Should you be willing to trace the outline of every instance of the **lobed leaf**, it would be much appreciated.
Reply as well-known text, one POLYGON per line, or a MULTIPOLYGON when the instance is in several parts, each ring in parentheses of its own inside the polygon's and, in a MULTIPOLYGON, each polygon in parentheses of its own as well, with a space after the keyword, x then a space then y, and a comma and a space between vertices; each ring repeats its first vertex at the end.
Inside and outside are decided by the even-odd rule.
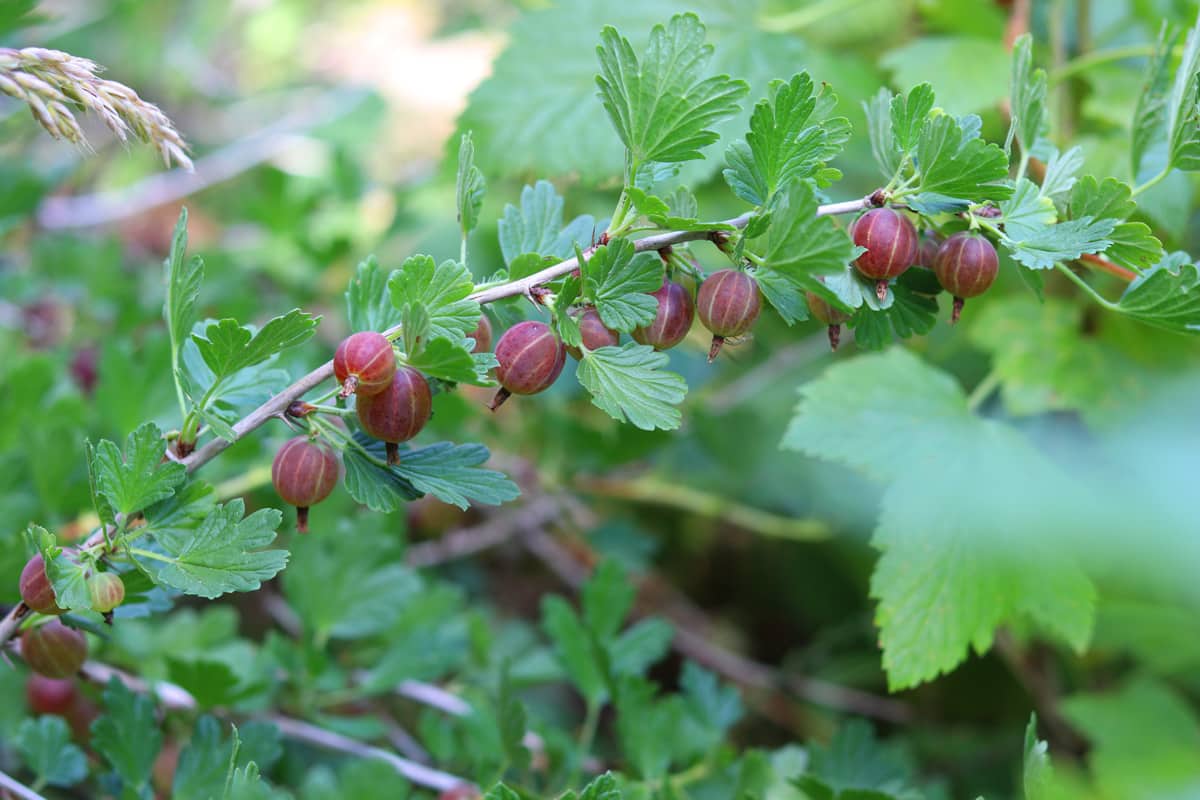
POLYGON ((592 301, 605 325, 614 330, 628 332, 639 326, 653 322, 657 309, 657 300, 649 294, 662 287, 664 270, 660 257, 651 252, 636 253, 633 242, 623 238, 617 238, 595 250, 589 258, 580 260, 583 283, 583 296, 592 301))
POLYGON ((162 463, 166 448, 166 442, 157 426, 147 421, 128 436, 123 454, 114 443, 102 439, 96 446, 94 464, 99 490, 115 511, 128 515, 171 496, 177 486, 185 480, 186 471, 183 465, 175 462, 162 463))
POLYGON ((449 259, 438 265, 429 255, 417 255, 408 258, 399 269, 389 276, 388 285, 393 306, 401 312, 412 303, 424 305, 429 317, 429 338, 443 337, 457 342, 469 335, 477 326, 481 312, 480 304, 468 298, 475 286, 470 271, 463 265, 449 259))
POLYGON ((593 404, 619 421, 627 421, 643 430, 676 429, 682 421, 678 407, 686 394, 687 384, 679 374, 662 370, 669 361, 668 356, 648 346, 631 342, 619 347, 609 346, 585 352, 577 371, 578 380, 591 393, 593 404))

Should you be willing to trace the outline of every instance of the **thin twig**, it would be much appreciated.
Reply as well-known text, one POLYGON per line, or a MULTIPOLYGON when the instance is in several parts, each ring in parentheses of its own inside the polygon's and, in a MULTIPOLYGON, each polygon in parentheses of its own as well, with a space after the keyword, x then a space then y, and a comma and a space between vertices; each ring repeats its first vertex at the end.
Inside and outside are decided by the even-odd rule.
POLYGON ((689 513, 727 521, 745 530, 764 536, 795 541, 822 541, 831 537, 831 530, 825 522, 815 519, 798 519, 780 515, 737 502, 732 499, 651 475, 644 475, 629 479, 607 478, 581 478, 574 484, 582 493, 678 509, 689 513))
POLYGON ((5 795, 9 794, 22 800, 45 800, 47 799, 0 770, 0 795, 5 795))
POLYGON ((1078 260, 1086 265, 1115 276, 1126 282, 1131 282, 1138 277, 1138 273, 1124 267, 1118 265, 1109 260, 1094 254, 1082 254, 1078 260))
MULTIPOLYGON (((334 363, 330 360, 312 371, 256 409, 233 426, 236 441, 264 424, 269 420, 284 413, 291 404, 332 376, 334 363)), ((578 258, 573 257, 524 278, 477 291, 469 297, 482 304, 506 298, 524 295, 533 287, 570 273, 579 266, 578 258)), ((656 251, 668 246, 708 238, 710 231, 673 231, 641 238, 634 243, 637 252, 656 251)), ((214 458, 234 442, 218 437, 209 441, 182 461, 189 471, 194 471, 214 458)), ((820 206, 816 212, 817 216, 850 213, 870 207, 873 203, 874 193, 859 199, 820 206)), ((742 229, 749 221, 751 214, 743 214, 724 223, 742 229)), ((400 331, 398 326, 385 331, 385 335, 394 336, 400 331)), ((593 251, 590 247, 584 254, 585 258, 593 251)))
MULTIPOLYGON (((276 725, 285 737, 329 750, 359 757, 377 759, 386 762, 405 778, 415 784, 440 791, 463 785, 472 785, 469 781, 401 757, 389 751, 363 743, 304 721, 277 714, 259 717, 276 725)), ((166 681, 150 683, 116 668, 96 662, 87 662, 80 674, 89 681, 103 685, 115 677, 133 691, 153 694, 165 708, 182 711, 195 711, 199 704, 186 689, 166 681)))
POLYGON ((307 743, 323 749, 343 753, 361 758, 380 760, 390 765, 393 769, 412 783, 442 792, 461 786, 473 786, 471 782, 445 772, 440 771, 401 757, 389 751, 363 743, 340 734, 300 720, 279 715, 265 715, 262 719, 276 725, 283 735, 293 740, 307 743))
POLYGON ((405 556, 405 563, 414 567, 428 567, 468 557, 509 540, 523 530, 541 526, 554 520, 560 512, 559 503, 547 496, 541 496, 511 511, 494 513, 481 523, 449 532, 437 539, 412 545, 408 549, 405 556))
POLYGON ((9 641, 15 634, 22 620, 31 612, 30 608, 22 602, 12 608, 0 621, 0 645, 9 641))

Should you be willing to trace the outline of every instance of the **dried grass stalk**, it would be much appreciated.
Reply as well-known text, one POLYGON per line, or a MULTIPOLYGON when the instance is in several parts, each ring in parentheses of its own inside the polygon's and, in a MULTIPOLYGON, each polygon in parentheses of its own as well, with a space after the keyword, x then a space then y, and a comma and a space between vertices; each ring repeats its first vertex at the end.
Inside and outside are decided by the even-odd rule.
POLYGON ((169 118, 156 106, 141 99, 134 90, 120 83, 100 78, 97 74, 103 69, 92 61, 55 50, 39 48, 10 49, 0 47, 0 91, 27 104, 36 120, 56 139, 64 139, 84 149, 91 149, 71 109, 89 111, 98 115, 109 129, 124 143, 132 136, 157 148, 168 166, 174 162, 190 171, 193 163, 187 154, 187 145, 169 118))

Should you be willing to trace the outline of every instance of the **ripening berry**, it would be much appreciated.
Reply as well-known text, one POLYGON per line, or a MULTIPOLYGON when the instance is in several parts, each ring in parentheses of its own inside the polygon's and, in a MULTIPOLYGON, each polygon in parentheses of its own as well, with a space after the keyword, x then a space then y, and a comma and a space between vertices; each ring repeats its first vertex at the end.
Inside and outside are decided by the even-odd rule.
POLYGON ((277 453, 272 464, 272 482, 281 499, 297 508, 297 530, 302 533, 307 532, 308 509, 328 497, 336 486, 340 470, 336 451, 324 442, 310 440, 306 435, 288 440, 277 453))
POLYGON ((380 333, 369 331, 354 333, 342 341, 335 354, 334 361, 335 378, 343 386, 338 395, 344 398, 353 393, 363 396, 375 395, 385 390, 391 381, 396 369, 395 356, 390 341, 380 333))
MULTIPOLYGON (((619 342, 619 334, 605 326, 602 320, 594 306, 589 306, 582 310, 574 310, 570 313, 578 319, 583 346, 588 350, 594 350, 607 346, 616 346, 619 342)), ((582 348, 567 345, 566 350, 576 361, 582 358, 582 348)))
POLYGON ((747 273, 731 269, 725 269, 713 273, 700 285, 696 306, 701 322, 713 335, 708 359, 710 363, 714 360, 726 339, 743 335, 748 331, 759 316, 761 304, 757 282, 747 273))
POLYGON ((38 554, 29 560, 23 569, 19 581, 19 589, 23 603, 34 611, 42 614, 55 615, 65 613, 65 609, 60 608, 56 602, 56 597, 50 581, 46 574, 44 561, 42 555, 38 554))
POLYGON ((547 324, 537 321, 523 321, 506 330, 496 345, 495 354, 498 364, 494 372, 501 387, 488 407, 494 412, 511 394, 530 395, 546 390, 557 379, 565 364, 566 350, 562 342, 547 324))
POLYGON ((655 318, 649 326, 636 328, 631 334, 633 339, 639 343, 652 346, 657 350, 671 349, 686 337, 691 327, 696 310, 690 293, 684 286, 666 279, 662 286, 651 295, 659 302, 655 318))
POLYGON ((918 253, 918 240, 915 228, 908 218, 890 208, 884 207, 870 210, 857 219, 851 230, 854 243, 867 249, 855 262, 856 269, 865 277, 876 280, 876 293, 881 300, 886 297, 888 281, 900 275, 915 263, 918 253))
POLYGON ((67 678, 78 672, 87 658, 87 641, 82 633, 64 625, 56 618, 48 623, 24 631, 20 639, 22 657, 31 669, 41 675, 52 678, 67 678))
POLYGON ((920 236, 916 266, 932 269, 938 248, 943 241, 943 237, 930 230, 925 232, 920 236))
POLYGON ((810 312, 813 317, 828 326, 828 336, 832 351, 836 351, 839 345, 841 325, 850 319, 850 315, 836 308, 818 295, 809 291, 805 291, 805 298, 810 312))
POLYGON ((468 335, 476 341, 471 353, 478 353, 489 352, 492 346, 493 332, 491 322, 486 314, 482 313, 475 329, 468 335))
POLYGON ((26 699, 29 708, 35 715, 50 714, 65 716, 73 709, 77 698, 77 690, 73 681, 46 677, 36 673, 30 673, 25 686, 26 699))
POLYGON ((934 270, 939 282, 954 298, 951 324, 956 323, 960 317, 965 298, 978 296, 989 289, 997 276, 999 267, 997 253, 990 241, 981 235, 964 231, 951 236, 939 246, 934 264, 934 270))
POLYGON ((364 430, 370 435, 385 442, 388 464, 399 464, 399 443, 412 439, 422 430, 432 415, 432 396, 428 382, 421 373, 410 367, 405 366, 397 369, 388 388, 380 394, 357 398, 357 415, 364 430))
POLYGON ((87 586, 93 610, 102 614, 110 612, 123 602, 125 595, 125 589, 122 579, 116 574, 112 572, 99 572, 90 576, 87 580, 87 586))

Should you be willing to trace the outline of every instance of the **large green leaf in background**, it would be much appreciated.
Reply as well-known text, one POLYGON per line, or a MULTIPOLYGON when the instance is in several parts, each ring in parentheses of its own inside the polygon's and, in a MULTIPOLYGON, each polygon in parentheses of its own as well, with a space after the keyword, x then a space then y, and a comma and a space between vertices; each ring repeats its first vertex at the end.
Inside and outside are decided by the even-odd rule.
MULTIPOLYGON (((571 174, 590 182, 622 173, 622 145, 608 121, 596 91, 597 49, 602 27, 612 24, 641 53, 653 26, 663 23, 676 13, 695 12, 708 29, 708 41, 716 48, 708 72, 747 80, 751 89, 741 113, 715 126, 725 142, 744 133, 753 101, 765 96, 768 82, 807 67, 815 80, 831 81, 843 99, 839 113, 856 113, 859 94, 848 86, 866 71, 861 63, 848 61, 834 66, 829 55, 812 51, 798 36, 766 33, 754 27, 761 3, 732 0, 700 0, 688 3, 665 0, 613 4, 568 0, 551 7, 524 14, 513 26, 509 46, 494 63, 492 75, 473 93, 459 124, 463 130, 475 130, 476 160, 487 175, 549 176, 571 174)), ((686 168, 685 177, 709 176, 722 166, 717 158, 686 168)), ((719 144, 704 151, 710 156, 719 156, 719 144)))

